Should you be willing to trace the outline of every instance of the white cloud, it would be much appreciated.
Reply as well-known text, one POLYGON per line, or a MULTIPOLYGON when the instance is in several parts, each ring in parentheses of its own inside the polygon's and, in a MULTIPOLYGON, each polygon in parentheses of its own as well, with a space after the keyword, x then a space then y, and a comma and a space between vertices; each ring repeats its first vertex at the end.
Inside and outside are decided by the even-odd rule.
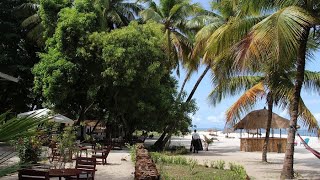
POLYGON ((216 116, 212 115, 213 116, 208 116, 207 119, 209 122, 216 123, 224 123, 225 121, 225 116, 224 112, 221 112, 220 114, 216 116))
POLYGON ((189 115, 192 120, 193 123, 200 122, 201 121, 200 117, 190 114, 191 115, 189 115))

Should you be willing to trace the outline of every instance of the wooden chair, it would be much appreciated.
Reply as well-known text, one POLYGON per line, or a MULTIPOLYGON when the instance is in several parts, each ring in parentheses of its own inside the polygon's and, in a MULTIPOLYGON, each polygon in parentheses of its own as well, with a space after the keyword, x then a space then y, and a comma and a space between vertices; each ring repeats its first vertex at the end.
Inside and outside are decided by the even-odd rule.
POLYGON ((94 180, 95 173, 96 169, 96 160, 95 158, 83 157, 77 157, 76 160, 76 169, 80 170, 82 171, 79 177, 72 177, 66 178, 69 180, 79 179, 80 180, 94 180))
POLYGON ((49 147, 51 150, 51 159, 50 157, 51 161, 58 160, 60 159, 60 153, 57 147, 57 143, 55 142, 51 142, 49 146, 49 147))
POLYGON ((29 169, 21 169, 23 170, 19 170, 18 173, 19 180, 49 180, 49 173, 48 171, 44 171, 29 169))
POLYGON ((112 148, 112 147, 110 144, 106 149, 99 151, 101 152, 95 152, 97 151, 93 152, 96 153, 92 155, 92 157, 97 159, 101 159, 101 164, 105 165, 106 163, 107 165, 107 159, 108 155, 110 152, 112 148))

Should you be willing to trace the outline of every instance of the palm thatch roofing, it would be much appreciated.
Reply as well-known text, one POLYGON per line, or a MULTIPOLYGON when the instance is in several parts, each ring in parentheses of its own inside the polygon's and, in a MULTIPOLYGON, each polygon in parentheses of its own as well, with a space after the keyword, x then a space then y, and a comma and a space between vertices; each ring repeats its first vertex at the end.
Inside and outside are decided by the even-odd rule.
MULTIPOLYGON (((238 123, 235 126, 234 124, 234 129, 258 129, 262 128, 266 129, 267 125, 268 110, 266 109, 262 109, 260 110, 256 110, 249 113, 238 123)), ((271 128, 279 129, 282 128, 289 128, 289 120, 284 118, 280 116, 275 113, 272 114, 272 119, 271 128)))

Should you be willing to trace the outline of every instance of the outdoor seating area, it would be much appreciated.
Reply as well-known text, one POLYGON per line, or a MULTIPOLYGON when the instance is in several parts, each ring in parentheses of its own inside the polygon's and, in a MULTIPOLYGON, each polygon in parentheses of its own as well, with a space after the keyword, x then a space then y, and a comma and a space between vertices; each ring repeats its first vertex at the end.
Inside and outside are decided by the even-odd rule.
POLYGON ((85 143, 79 144, 76 142, 71 146, 67 148, 63 148, 58 142, 54 142, 52 141, 47 148, 43 147, 41 151, 48 151, 44 154, 48 154, 47 161, 42 161, 43 164, 34 164, 20 170, 19 170, 18 174, 19 180, 48 179, 52 177, 55 177, 60 179, 63 178, 67 180, 83 179, 88 180, 95 180, 95 173, 97 170, 96 165, 107 165, 107 159, 109 154, 113 147, 111 145, 103 146, 95 144, 85 143))

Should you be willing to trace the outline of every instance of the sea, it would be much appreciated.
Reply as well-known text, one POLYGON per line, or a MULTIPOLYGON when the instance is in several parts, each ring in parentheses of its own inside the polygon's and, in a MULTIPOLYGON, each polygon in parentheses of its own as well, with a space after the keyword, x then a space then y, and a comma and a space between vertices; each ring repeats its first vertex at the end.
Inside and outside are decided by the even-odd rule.
MULTIPOLYGON (((297 131, 301 136, 305 136, 318 137, 317 131, 316 130, 312 131, 308 131, 307 129, 298 129, 298 131, 297 131)), ((207 131, 211 129, 212 130, 223 131, 223 128, 218 128, 212 127, 214 128, 195 128, 199 131, 207 131)), ((272 129, 270 133, 270 134, 274 133, 272 134, 280 134, 280 129, 272 129)), ((287 130, 285 129, 281 129, 281 134, 287 134, 287 130)), ((261 130, 258 131, 263 134, 265 133, 265 129, 261 129, 261 130)), ((240 130, 235 130, 237 131, 233 131, 236 132, 240 133, 240 130)), ((246 130, 242 130, 242 132, 246 132, 246 130)))

